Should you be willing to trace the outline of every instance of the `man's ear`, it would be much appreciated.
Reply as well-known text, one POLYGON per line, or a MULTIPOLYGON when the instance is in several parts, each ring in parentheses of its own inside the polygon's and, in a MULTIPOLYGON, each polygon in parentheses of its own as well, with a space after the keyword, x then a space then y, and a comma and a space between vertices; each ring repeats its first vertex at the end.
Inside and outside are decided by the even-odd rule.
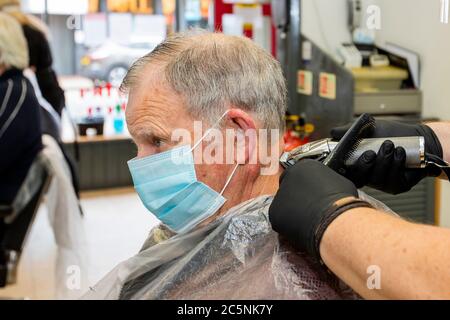
POLYGON ((236 154, 238 163, 243 164, 257 164, 257 145, 258 141, 257 132, 257 125, 253 115, 246 112, 241 109, 235 108, 230 108, 227 114, 228 119, 236 133, 235 145, 236 149, 236 154))

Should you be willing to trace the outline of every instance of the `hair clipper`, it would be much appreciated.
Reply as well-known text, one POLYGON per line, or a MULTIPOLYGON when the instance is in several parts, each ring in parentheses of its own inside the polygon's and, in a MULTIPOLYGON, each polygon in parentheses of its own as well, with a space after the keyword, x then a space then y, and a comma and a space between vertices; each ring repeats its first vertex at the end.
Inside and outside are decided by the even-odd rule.
POLYGON ((283 167, 287 168, 304 159, 312 159, 320 161, 342 175, 346 174, 347 168, 353 165, 363 153, 370 150, 378 152, 382 144, 387 140, 392 141, 395 146, 404 148, 406 152, 406 168, 424 168, 428 165, 425 152, 425 142, 424 137, 417 136, 413 137, 372 138, 366 138, 375 124, 373 117, 367 114, 363 114, 351 127, 339 142, 328 139, 319 140, 299 147, 289 152, 283 154, 280 161, 283 167))

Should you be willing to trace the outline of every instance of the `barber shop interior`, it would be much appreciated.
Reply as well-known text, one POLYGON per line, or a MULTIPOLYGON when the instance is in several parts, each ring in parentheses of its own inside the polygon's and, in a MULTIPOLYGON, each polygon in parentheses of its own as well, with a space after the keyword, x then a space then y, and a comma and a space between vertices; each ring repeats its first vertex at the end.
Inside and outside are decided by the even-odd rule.
POLYGON ((189 300, 173 310, 173 315, 208 317, 221 312, 231 315, 275 315, 280 309, 274 301, 321 300, 450 300, 450 0, 0 0, 0 301, 51 300, 189 300), (223 310, 195 304, 199 300, 223 301, 223 310), (236 299, 248 302, 227 306, 236 299))

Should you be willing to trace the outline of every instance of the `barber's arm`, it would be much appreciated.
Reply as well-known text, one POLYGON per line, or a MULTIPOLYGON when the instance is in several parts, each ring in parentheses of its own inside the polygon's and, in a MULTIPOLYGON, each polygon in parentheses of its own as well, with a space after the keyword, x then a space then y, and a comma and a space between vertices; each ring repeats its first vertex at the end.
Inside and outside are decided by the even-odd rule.
POLYGON ((450 122, 437 122, 433 123, 430 123, 426 125, 430 128, 431 128, 438 138, 442 147, 443 153, 443 158, 445 161, 450 163, 450 122))
POLYGON ((375 210, 368 204, 358 199, 356 187, 350 181, 318 162, 306 160, 287 170, 281 179, 280 188, 269 211, 270 220, 274 229, 287 239, 300 250, 307 252, 312 258, 322 262, 335 274, 363 297, 369 299, 405 299, 450 298, 450 231, 439 228, 414 224, 375 210), (380 270, 381 289, 370 289, 367 285, 368 278, 373 274, 373 270, 380 270))
MULTIPOLYGON (((346 177, 354 182, 357 187, 360 188, 367 185, 374 188, 388 193, 395 194, 402 193, 408 191, 424 178, 429 176, 434 177, 440 176, 445 179, 449 178, 438 168, 433 166, 429 166, 425 169, 409 169, 405 167, 406 153, 402 147, 396 146, 390 141, 386 141, 377 153, 373 151, 368 151, 361 156, 357 163, 348 169, 346 177)), ((375 129, 371 133, 369 137, 374 138, 421 136, 425 138, 425 152, 430 156, 440 158, 447 161, 450 160, 450 123, 433 123, 425 125, 414 125, 391 121, 377 120, 375 129)), ((340 140, 348 128, 348 126, 332 129, 331 134, 334 139, 340 140)))

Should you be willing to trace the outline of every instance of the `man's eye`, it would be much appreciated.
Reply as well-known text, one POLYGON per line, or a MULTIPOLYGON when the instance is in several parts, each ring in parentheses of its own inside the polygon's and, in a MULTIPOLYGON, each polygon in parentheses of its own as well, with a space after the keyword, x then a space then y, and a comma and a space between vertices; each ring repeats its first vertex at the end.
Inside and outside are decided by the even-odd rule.
POLYGON ((159 148, 160 147, 161 147, 163 143, 164 143, 162 139, 155 138, 153 139, 152 140, 152 145, 159 148))

